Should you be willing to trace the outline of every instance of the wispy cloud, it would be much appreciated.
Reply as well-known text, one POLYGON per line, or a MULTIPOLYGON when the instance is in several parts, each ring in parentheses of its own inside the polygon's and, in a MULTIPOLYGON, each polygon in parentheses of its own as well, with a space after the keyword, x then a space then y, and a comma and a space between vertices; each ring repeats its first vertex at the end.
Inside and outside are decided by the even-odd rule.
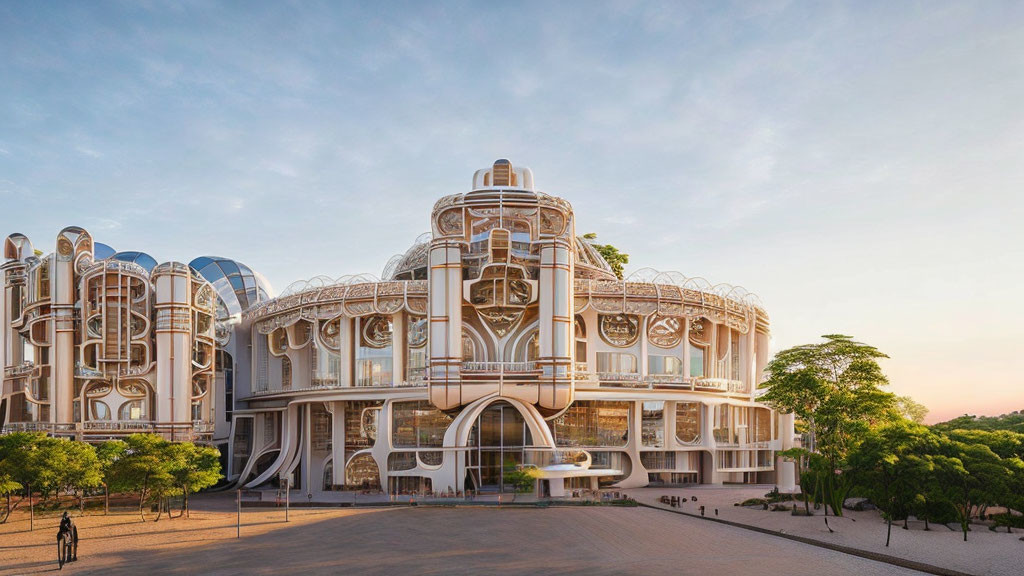
MULTIPOLYGON (((837 3, 798 4, 772 0, 753 3, 608 2, 599 4, 500 4, 470 11, 456 4, 253 6, 245 10, 207 3, 87 4, 14 4, 0 10, 0 114, 0 228, 28 233, 42 249, 60 227, 79 221, 114 243, 185 261, 203 252, 235 257, 261 271, 279 287, 315 273, 375 272, 429 223, 429 210, 438 196, 467 190, 472 172, 502 156, 533 167, 539 188, 573 202, 580 232, 592 231, 630 253, 635 263, 744 285, 763 295, 772 313, 775 343, 783 347, 847 328, 899 358, 921 358, 914 331, 939 311, 950 327, 989 316, 1024 326, 1016 297, 991 288, 1024 284, 1021 266, 1024 167, 1020 162, 1024 61, 1007 56, 1024 53, 1024 3, 932 5, 837 3), (959 305, 965 294, 986 296, 971 306, 959 305)), ((924 383, 943 378, 938 362, 894 359, 893 374, 924 383)), ((999 383, 1014 369, 997 356, 976 380, 999 383)), ((923 402, 938 407, 946 400, 924 384, 910 383, 923 402)), ((969 350, 975 337, 956 332, 969 350)))

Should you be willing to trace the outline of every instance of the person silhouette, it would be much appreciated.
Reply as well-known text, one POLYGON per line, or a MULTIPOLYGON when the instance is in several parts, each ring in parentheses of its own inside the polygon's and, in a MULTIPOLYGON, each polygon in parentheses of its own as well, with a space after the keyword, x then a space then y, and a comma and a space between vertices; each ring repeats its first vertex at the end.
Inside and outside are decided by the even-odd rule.
POLYGON ((77 548, 78 538, 77 529, 66 510, 64 512, 61 519, 57 537, 58 543, 62 535, 64 534, 71 550, 71 557, 66 561, 77 561, 77 548))

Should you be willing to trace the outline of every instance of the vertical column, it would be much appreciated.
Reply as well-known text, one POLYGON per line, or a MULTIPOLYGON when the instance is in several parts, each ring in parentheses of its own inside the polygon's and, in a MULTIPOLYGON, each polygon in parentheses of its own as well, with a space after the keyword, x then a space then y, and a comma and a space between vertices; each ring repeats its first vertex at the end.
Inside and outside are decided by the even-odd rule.
POLYGON ((754 333, 754 343, 755 357, 754 362, 755 384, 759 380, 765 369, 768 362, 769 351, 770 347, 770 336, 766 333, 757 331, 752 329, 754 333))
POLYGON ((554 239, 540 248, 539 305, 539 364, 542 372, 538 405, 544 408, 556 410, 563 408, 573 401, 573 372, 571 368, 572 354, 574 301, 573 282, 573 264, 571 246, 564 239, 554 239))
POLYGON ((312 440, 312 420, 311 416, 312 412, 312 403, 307 403, 301 406, 304 413, 303 435, 302 442, 303 482, 306 494, 312 494, 314 483, 312 476, 312 448, 311 444, 312 440))
POLYGON ((73 254, 61 254, 59 250, 50 269, 50 283, 51 305, 53 312, 53 328, 50 361, 53 376, 52 380, 51 401, 54 408, 50 413, 56 423, 71 423, 73 419, 74 373, 74 312, 75 290, 73 254))
MULTIPOLYGON (((9 295, 11 290, 7 285, 7 271, 0 267, 0 397, 2 397, 3 370, 7 366, 11 356, 8 347, 8 331, 10 330, 8 318, 8 310, 10 303, 10 299, 9 295)), ((5 416, 0 413, 0 417, 5 416)))
POLYGON ((647 330, 650 316, 641 316, 639 324, 639 351, 638 366, 640 373, 640 377, 645 381, 650 382, 649 377, 649 345, 647 337, 647 330))
POLYGON ((351 387, 355 385, 353 372, 354 360, 353 331, 353 319, 347 316, 340 318, 339 331, 339 385, 351 387))
POLYGON ((710 368, 704 376, 714 378, 720 378, 724 376, 720 374, 719 365, 719 324, 708 320, 705 324, 705 330, 710 330, 709 345, 707 352, 711 359, 705 359, 705 365, 710 365, 710 368))
POLYGON ((153 273, 156 285, 156 306, 157 312, 156 335, 157 387, 157 423, 170 424, 191 422, 191 317, 189 275, 187 268, 178 262, 159 266, 153 273))
POLYGON ((436 240, 432 243, 429 255, 429 393, 431 402, 440 409, 454 408, 461 403, 462 319, 462 268, 460 243, 448 240, 436 240))
POLYGON ((740 365, 744 367, 744 374, 741 376, 746 382, 750 398, 753 399, 760 380, 760 376, 756 366, 758 354, 756 348, 756 314, 750 321, 745 339, 744 354, 743 362, 740 365))
POLYGON ((682 345, 683 361, 683 368, 684 378, 691 378, 691 360, 690 341, 689 336, 691 323, 690 318, 684 318, 684 332, 682 345))
POLYGON ((392 373, 393 385, 397 385, 406 381, 406 322, 405 313, 401 311, 392 315, 392 373))
POLYGON ((332 419, 332 477, 334 485, 344 485, 345 451, 345 412, 347 403, 343 402, 333 402, 332 419))

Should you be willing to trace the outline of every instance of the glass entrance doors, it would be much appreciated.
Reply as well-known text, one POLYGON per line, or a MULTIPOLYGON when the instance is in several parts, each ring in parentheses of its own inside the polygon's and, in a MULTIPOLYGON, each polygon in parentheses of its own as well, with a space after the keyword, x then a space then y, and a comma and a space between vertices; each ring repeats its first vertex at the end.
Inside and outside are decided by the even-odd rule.
MULTIPOLYGON (((469 464, 467 468, 467 488, 474 489, 485 492, 506 491, 503 475, 506 469, 513 469, 524 461, 524 446, 532 444, 532 438, 523 418, 517 409, 507 402, 496 402, 485 409, 478 418, 470 434, 468 445, 469 464)), ((507 490, 511 491, 512 487, 508 485, 507 490)))

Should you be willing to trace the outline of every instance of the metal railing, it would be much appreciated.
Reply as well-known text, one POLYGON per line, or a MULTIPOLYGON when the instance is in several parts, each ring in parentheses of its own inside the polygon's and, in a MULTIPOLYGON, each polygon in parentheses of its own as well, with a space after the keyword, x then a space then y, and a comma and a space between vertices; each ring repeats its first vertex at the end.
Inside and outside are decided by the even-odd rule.
POLYGON ((80 424, 83 431, 151 431, 155 428, 153 421, 135 420, 112 420, 108 421, 87 421, 80 424))
POLYGON ((34 363, 30 361, 25 361, 20 364, 13 366, 9 366, 4 369, 4 377, 17 377, 26 375, 32 373, 35 367, 34 363))
POLYGON ((462 362, 462 371, 467 372, 505 374, 514 373, 531 373, 538 370, 535 362, 482 362, 475 361, 471 362, 462 362))

